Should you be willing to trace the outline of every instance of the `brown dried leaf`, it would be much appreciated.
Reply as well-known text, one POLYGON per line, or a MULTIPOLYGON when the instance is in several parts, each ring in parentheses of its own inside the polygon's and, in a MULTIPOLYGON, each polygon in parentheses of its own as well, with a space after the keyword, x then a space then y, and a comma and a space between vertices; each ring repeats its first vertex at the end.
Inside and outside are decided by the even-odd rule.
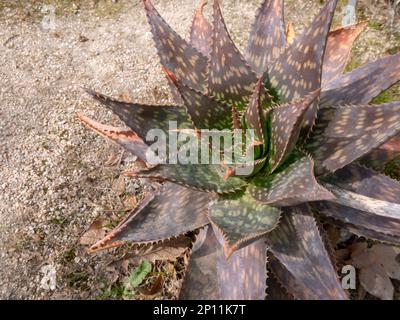
POLYGON ((114 153, 110 155, 105 163, 105 166, 114 166, 119 162, 120 156, 117 154, 114 153))
POLYGON ((137 205, 137 200, 135 195, 128 195, 123 201, 124 208, 130 210, 130 209, 134 209, 137 205))
POLYGON ((177 258, 183 255, 186 250, 189 246, 191 242, 190 238, 184 236, 178 238, 151 245, 141 246, 120 260, 118 260, 119 263, 136 264, 142 260, 146 260, 154 264, 157 261, 173 261, 177 258))
POLYGON ((118 196, 122 195, 125 191, 125 181, 124 176, 120 176, 113 182, 112 187, 112 191, 115 192, 118 196))
POLYGON ((110 221, 106 219, 98 219, 93 222, 81 237, 78 242, 82 245, 90 245, 98 241, 103 238, 106 234, 106 230, 104 228, 110 221))
POLYGON ((163 278, 162 275, 159 275, 155 280, 152 285, 149 292, 151 296, 157 293, 162 287, 163 282, 163 278))

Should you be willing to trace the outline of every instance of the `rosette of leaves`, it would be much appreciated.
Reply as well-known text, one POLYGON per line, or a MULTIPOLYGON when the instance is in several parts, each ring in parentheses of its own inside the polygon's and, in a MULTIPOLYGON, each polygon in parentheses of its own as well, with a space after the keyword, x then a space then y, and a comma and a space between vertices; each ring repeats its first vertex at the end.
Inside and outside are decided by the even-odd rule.
POLYGON ((241 53, 232 41, 225 24, 218 1, 212 2, 212 23, 203 16, 204 0, 194 15, 189 41, 180 37, 159 14, 149 0, 143 0, 144 7, 162 66, 171 87, 177 105, 146 105, 120 101, 92 91, 88 91, 96 100, 119 116, 128 128, 110 127, 80 115, 81 121, 98 133, 121 145, 145 163, 149 145, 145 139, 148 131, 155 128, 168 131, 168 121, 177 121, 179 131, 193 132, 195 137, 200 129, 236 130, 251 128, 255 132, 253 169, 249 175, 238 175, 236 165, 161 163, 131 172, 127 175, 165 181, 156 191, 147 195, 134 211, 102 240, 91 247, 92 252, 126 243, 148 244, 167 240, 195 230, 199 231, 190 252, 180 297, 191 299, 265 299, 267 284, 270 297, 289 296, 298 299, 348 299, 339 281, 330 243, 318 223, 320 216, 329 218, 330 222, 366 238, 393 244, 400 244, 400 186, 398 182, 373 170, 399 154, 400 102, 370 105, 372 99, 400 80, 400 54, 389 55, 344 74, 353 43, 366 24, 362 23, 333 30, 331 25, 337 1, 329 0, 302 34, 294 37, 291 25, 285 26, 283 0, 264 0, 256 15, 245 54, 241 53))

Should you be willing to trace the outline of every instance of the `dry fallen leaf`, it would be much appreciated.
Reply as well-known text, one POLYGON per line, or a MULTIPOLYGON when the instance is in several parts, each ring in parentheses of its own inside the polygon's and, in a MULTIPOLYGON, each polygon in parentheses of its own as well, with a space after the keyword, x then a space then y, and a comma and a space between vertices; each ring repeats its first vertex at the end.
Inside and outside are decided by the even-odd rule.
POLYGON ((123 176, 120 176, 119 178, 114 181, 112 185, 112 189, 118 196, 123 194, 125 191, 125 180, 123 176))
POLYGON ((184 237, 179 238, 167 241, 153 245, 150 249, 146 250, 139 251, 136 255, 153 263, 157 260, 161 260, 165 261, 166 260, 173 261, 184 253, 191 242, 190 238, 184 237))
POLYGON ((122 101, 127 102, 132 102, 133 100, 128 92, 124 92, 120 94, 119 97, 122 101))
POLYGON ((374 296, 384 300, 389 300, 393 299, 394 289, 390 278, 400 280, 400 264, 399 262, 400 248, 395 247, 383 244, 375 244, 370 249, 366 243, 356 243, 350 247, 352 253, 351 255, 353 266, 359 269, 359 280, 364 289, 374 296))
POLYGON ((106 231, 103 227, 110 223, 107 219, 97 219, 90 225, 88 229, 81 237, 79 241, 80 245, 91 245, 96 242, 100 240, 106 235, 106 231))
POLYGON ((114 153, 110 155, 105 163, 106 166, 116 166, 114 165, 118 164, 119 160, 120 160, 120 156, 119 155, 114 153))
POLYGON ((123 200, 123 204, 125 209, 128 210, 134 209, 137 205, 137 200, 135 195, 129 195, 123 200))
POLYGON ((150 289, 150 295, 153 295, 160 291, 162 287, 163 282, 163 278, 162 275, 158 275, 158 276, 153 283, 150 289))

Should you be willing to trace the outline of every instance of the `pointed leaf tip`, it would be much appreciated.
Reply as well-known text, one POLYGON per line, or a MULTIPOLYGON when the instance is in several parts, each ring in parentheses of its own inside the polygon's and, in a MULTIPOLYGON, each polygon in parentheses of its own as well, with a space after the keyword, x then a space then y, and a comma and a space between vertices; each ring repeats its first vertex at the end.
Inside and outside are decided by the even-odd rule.
POLYGON ((107 126, 97 122, 87 117, 77 113, 77 116, 80 121, 89 128, 98 134, 116 143, 135 155, 141 160, 146 163, 147 161, 147 157, 146 155, 149 148, 147 144, 135 133, 131 129, 126 128, 107 126))
POLYGON ((303 124, 305 120, 305 116, 308 110, 315 100, 319 97, 320 89, 318 89, 304 97, 304 99, 297 102, 276 107, 270 112, 271 122, 271 137, 272 141, 269 161, 270 171, 272 172, 279 167, 279 166, 293 150, 297 142, 303 124))
POLYGON ((294 25, 292 21, 290 21, 287 23, 286 30, 286 40, 289 45, 293 43, 296 36, 294 28, 294 25))
POLYGON ((225 241, 224 246, 225 253, 228 258, 237 250, 246 246, 259 239, 272 230, 277 226, 279 221, 281 210, 267 205, 262 204, 253 199, 249 194, 247 194, 236 200, 225 200, 217 201, 211 204, 208 215, 212 225, 219 230, 225 241))
POLYGON ((149 0, 143 0, 149 24, 150 24, 154 41, 156 45, 161 64, 168 67, 176 76, 179 79, 190 87, 200 91, 204 91, 206 82, 207 58, 178 35, 159 14, 152 4, 149 0))
POLYGON ((181 81, 179 81, 172 71, 165 67, 163 67, 164 72, 166 73, 168 77, 175 86, 180 95, 188 114, 193 122, 196 129, 216 129, 221 130, 229 128, 232 128, 232 108, 217 100, 212 97, 204 94, 183 84, 181 81))
POLYGON ((220 239, 217 239, 212 227, 208 226, 202 229, 196 239, 191 256, 189 258, 189 263, 180 294, 180 299, 222 299, 239 300, 256 299, 261 300, 265 298, 266 264, 266 250, 265 241, 261 239, 246 247, 236 252, 227 260, 220 245, 220 239))
POLYGON ((355 25, 344 27, 331 31, 328 36, 328 40, 324 59, 322 75, 322 87, 325 87, 328 83, 332 81, 343 73, 350 58, 352 48, 354 42, 367 25, 367 22, 362 22, 355 25))
POLYGON ((318 113, 318 121, 308 142, 307 148, 312 154, 317 164, 317 173, 320 174, 326 173, 326 170, 333 172, 360 158, 381 145, 393 137, 399 134, 400 130, 400 102, 393 102, 380 105, 351 105, 331 107, 323 107, 318 113))
POLYGON ((303 157, 289 165, 287 168, 276 174, 272 175, 267 178, 256 178, 249 187, 250 194, 257 200, 263 203, 278 206, 290 206, 297 205, 302 203, 323 200, 330 200, 335 198, 333 194, 319 184, 318 183, 314 176, 314 163, 312 159, 304 155, 303 157))
POLYGON ((114 113, 145 142, 149 131, 156 128, 161 130, 167 133, 170 129, 169 125, 171 121, 176 121, 178 128, 194 128, 184 108, 175 106, 150 105, 146 105, 134 103, 130 103, 117 100, 89 89, 86 91, 97 101, 104 105, 114 113))
POLYGON ((257 83, 254 90, 253 94, 247 107, 245 117, 247 126, 251 129, 253 129, 255 133, 255 138, 263 145, 265 144, 267 137, 266 127, 265 122, 265 117, 263 109, 263 103, 266 99, 267 94, 263 84, 263 78, 260 78, 257 83))
MULTIPOLYGON (((285 101, 289 102, 302 97, 309 92, 321 88, 321 78, 323 62, 329 29, 330 29, 334 13, 338 0, 331 0, 326 3, 309 27, 305 29, 304 33, 299 37, 290 45, 286 49, 272 65, 268 72, 271 83, 278 91, 285 101)), ((314 122, 316 115, 318 103, 314 102, 313 106, 307 111, 304 126, 304 135, 306 136, 314 122)))
POLYGON ((190 33, 190 38, 192 46, 208 57, 210 54, 211 49, 212 27, 203 14, 204 7, 209 3, 205 0, 202 0, 199 6, 194 15, 190 33))
POLYGON ((278 278, 290 291, 296 298, 310 300, 332 299, 347 300, 347 295, 340 283, 337 274, 326 249, 315 219, 307 205, 301 205, 288 209, 283 213, 283 217, 279 226, 273 231, 267 235, 266 239, 271 252, 283 267, 284 275, 284 279, 278 269, 272 268, 278 278))
POLYGON ((400 80, 400 53, 385 56, 342 75, 339 76, 325 85, 321 94, 321 105, 326 106, 350 104, 366 104, 371 102, 371 100, 400 80))

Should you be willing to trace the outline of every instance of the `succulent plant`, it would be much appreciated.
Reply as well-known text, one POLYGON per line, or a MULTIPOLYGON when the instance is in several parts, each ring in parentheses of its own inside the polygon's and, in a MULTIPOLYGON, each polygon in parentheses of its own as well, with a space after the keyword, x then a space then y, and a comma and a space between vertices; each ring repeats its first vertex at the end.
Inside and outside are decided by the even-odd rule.
POLYGON ((103 125, 79 114, 80 120, 95 131, 120 144, 148 166, 126 172, 127 176, 141 177, 162 182, 139 203, 138 207, 102 240, 92 246, 92 252, 128 243, 145 244, 160 242, 195 231, 195 240, 188 252, 188 261, 180 297, 188 299, 264 299, 267 291, 270 297, 290 296, 299 299, 348 299, 348 294, 342 289, 335 264, 334 252, 320 223, 321 219, 369 239, 400 245, 400 183, 374 170, 400 154, 400 101, 371 106, 372 99, 400 80, 400 54, 388 55, 344 74, 354 41, 365 27, 365 22, 330 31, 337 0, 329 0, 302 34, 295 37, 291 25, 285 26, 283 0, 264 0, 258 11, 250 35, 246 52, 243 56, 233 42, 228 32, 217 0, 212 3, 212 24, 203 16, 204 0, 195 13, 188 42, 179 36, 159 14, 149 0, 143 0, 144 6, 162 66, 177 105, 147 105, 125 102, 88 90, 90 95, 118 115, 128 128, 117 128, 103 125), (162 163, 149 165, 147 157, 150 145, 146 140, 147 133, 154 128, 169 131, 169 121, 176 121, 178 130, 201 140, 201 129, 216 129, 221 130, 254 129, 252 169, 251 174, 239 175, 237 164, 162 163))

